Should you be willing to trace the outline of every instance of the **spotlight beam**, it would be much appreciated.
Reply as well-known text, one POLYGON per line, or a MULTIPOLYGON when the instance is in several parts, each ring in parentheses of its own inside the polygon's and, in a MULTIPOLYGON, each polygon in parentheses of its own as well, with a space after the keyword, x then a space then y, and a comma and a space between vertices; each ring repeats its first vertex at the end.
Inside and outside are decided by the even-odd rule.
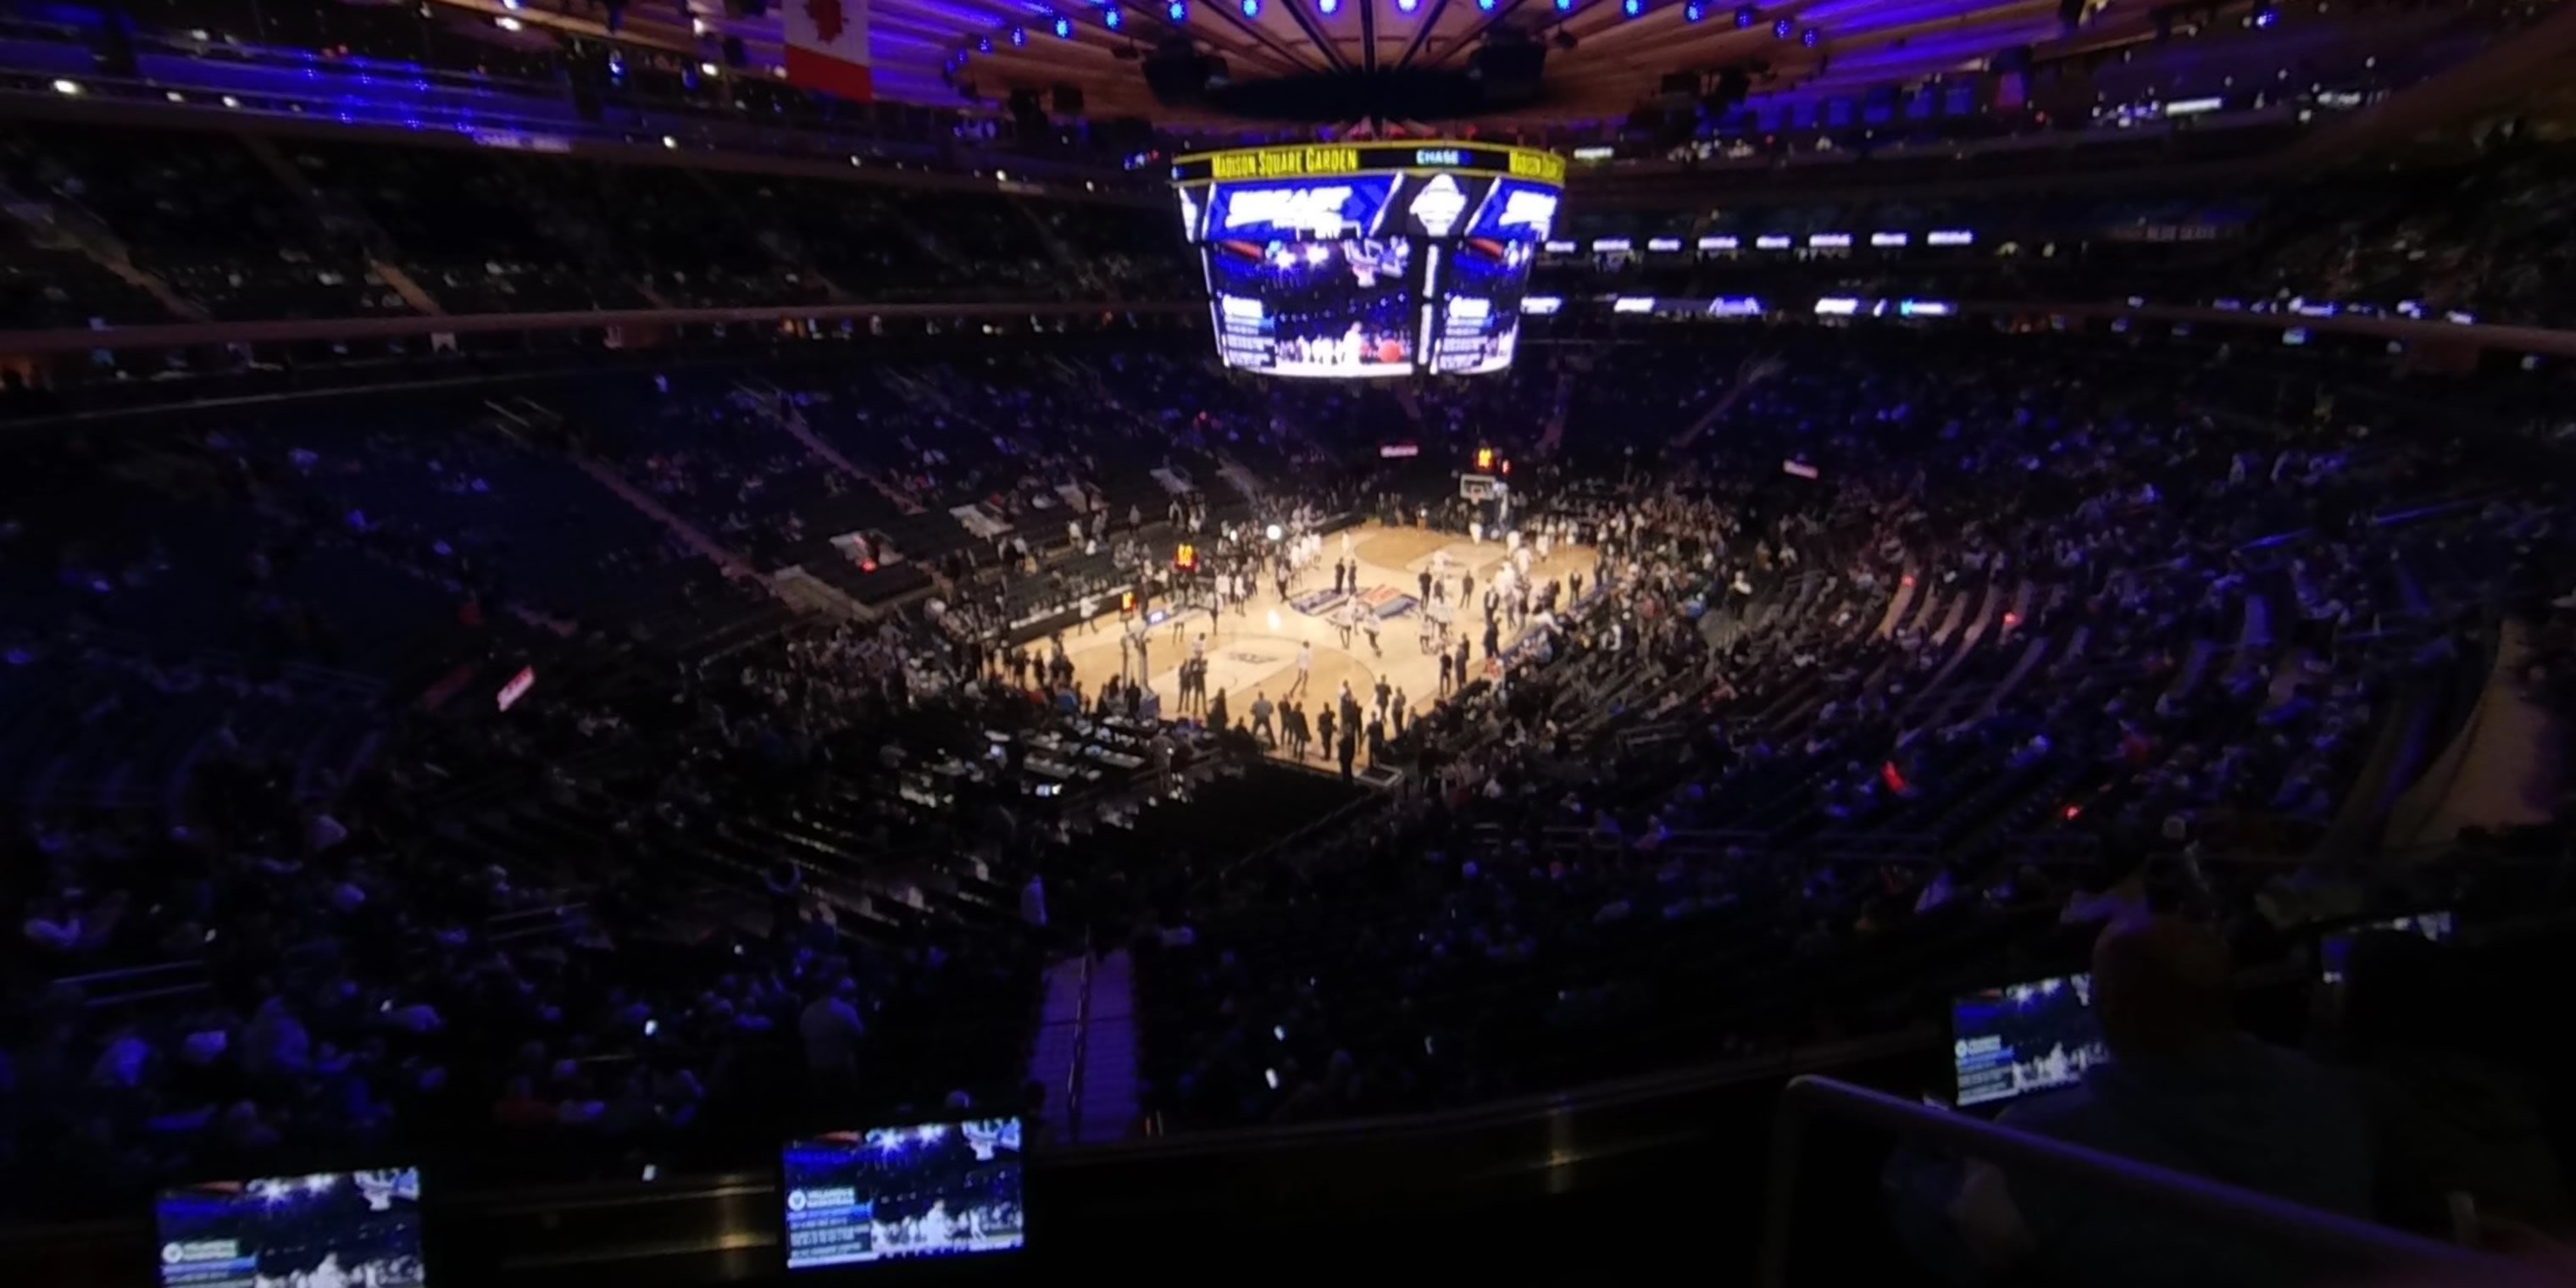
POLYGON ((1487 15, 1447 41, 1437 54, 1425 59, 1424 64, 1427 68, 1445 65, 1458 51, 1476 41, 1511 17, 1527 0, 1498 0, 1497 7, 1487 15))
MULTIPOLYGON (((1320 72, 1328 69, 1312 63, 1292 47, 1263 30, 1255 23, 1242 17, 1233 0, 1205 0, 1199 7, 1202 12, 1213 12, 1226 23, 1260 46, 1277 54, 1301 72, 1320 72)), ((1276 0, 1294 6, 1296 0, 1276 0)))
POLYGON ((1399 70, 1410 66, 1414 57, 1425 45, 1450 0, 1433 0, 1428 12, 1420 19, 1416 31, 1396 64, 1399 70))
POLYGON ((1337 45, 1320 25, 1317 16, 1310 11, 1311 0, 1273 0, 1284 5, 1291 17, 1331 65, 1332 70, 1348 72, 1349 64, 1337 45))

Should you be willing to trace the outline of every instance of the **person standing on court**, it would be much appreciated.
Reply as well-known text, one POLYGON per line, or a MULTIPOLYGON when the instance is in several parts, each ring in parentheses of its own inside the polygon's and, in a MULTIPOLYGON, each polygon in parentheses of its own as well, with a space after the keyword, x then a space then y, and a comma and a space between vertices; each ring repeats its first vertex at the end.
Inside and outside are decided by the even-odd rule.
POLYGON ((1273 704, 1266 698, 1266 692, 1256 690, 1256 699, 1251 708, 1253 729, 1264 744, 1276 746, 1272 723, 1273 704))

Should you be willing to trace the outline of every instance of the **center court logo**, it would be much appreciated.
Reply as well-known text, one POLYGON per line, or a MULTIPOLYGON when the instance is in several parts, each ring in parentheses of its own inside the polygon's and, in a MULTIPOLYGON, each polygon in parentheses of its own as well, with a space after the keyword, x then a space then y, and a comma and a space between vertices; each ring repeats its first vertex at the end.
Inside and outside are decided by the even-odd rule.
POLYGON ((1282 660, 1281 657, 1243 649, 1232 649, 1219 654, 1224 660, 1241 665, 1254 666, 1274 664, 1282 660))

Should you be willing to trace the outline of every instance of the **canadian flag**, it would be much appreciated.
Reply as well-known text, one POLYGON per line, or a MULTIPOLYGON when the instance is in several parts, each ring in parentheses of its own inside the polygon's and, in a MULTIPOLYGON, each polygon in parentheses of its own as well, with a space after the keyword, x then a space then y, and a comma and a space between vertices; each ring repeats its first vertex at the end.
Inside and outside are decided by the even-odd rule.
POLYGON ((868 44, 868 0, 784 0, 785 69, 790 84, 854 101, 873 101, 871 62, 868 44))

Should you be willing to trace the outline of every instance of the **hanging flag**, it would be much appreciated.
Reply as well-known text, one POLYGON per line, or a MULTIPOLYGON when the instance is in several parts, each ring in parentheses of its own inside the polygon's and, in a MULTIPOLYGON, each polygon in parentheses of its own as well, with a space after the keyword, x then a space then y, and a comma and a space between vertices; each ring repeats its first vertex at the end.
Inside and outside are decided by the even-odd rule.
POLYGON ((871 62, 868 43, 868 0, 784 0, 782 17, 785 41, 785 66, 790 84, 849 100, 873 101, 871 62))

